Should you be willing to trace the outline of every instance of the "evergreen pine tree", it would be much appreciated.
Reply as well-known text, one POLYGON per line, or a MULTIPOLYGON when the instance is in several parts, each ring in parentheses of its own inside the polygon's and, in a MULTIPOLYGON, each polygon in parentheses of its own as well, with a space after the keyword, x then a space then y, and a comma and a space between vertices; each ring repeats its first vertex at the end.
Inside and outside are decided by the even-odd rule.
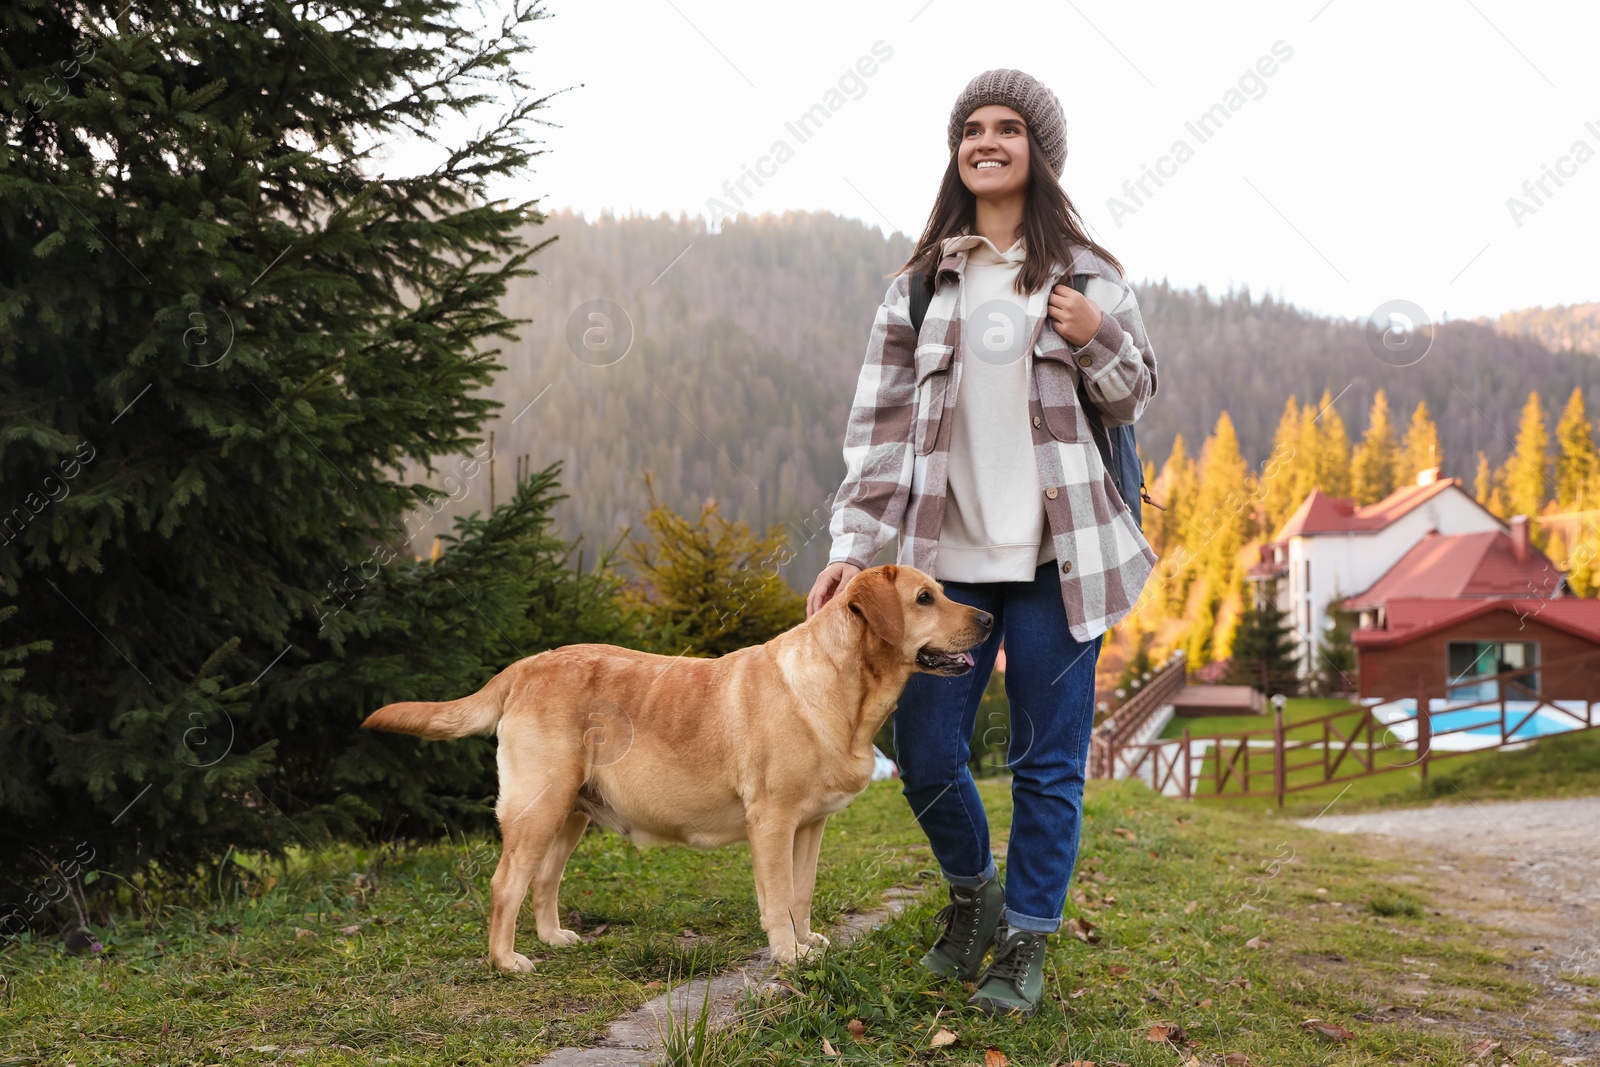
POLYGON ((1278 608, 1276 601, 1275 582, 1264 582, 1258 598, 1254 590, 1246 588, 1242 593, 1244 607, 1233 638, 1231 663, 1224 679, 1228 684, 1250 685, 1268 694, 1298 695, 1300 686, 1295 655, 1295 638, 1287 613, 1278 608))
POLYGON ((1589 497, 1600 475, 1600 463, 1597 458, 1592 426, 1587 418, 1582 390, 1574 387, 1557 428, 1558 456, 1556 462, 1556 504, 1562 510, 1581 510, 1594 504, 1589 497))
POLYGON ((1435 467, 1442 467, 1443 459, 1439 444, 1438 428, 1431 418, 1425 401, 1419 401, 1413 413, 1400 450, 1395 475, 1395 485, 1400 486, 1412 484, 1421 471, 1435 467))
POLYGON ((1325 616, 1326 621, 1318 648, 1317 689, 1320 695, 1329 696, 1345 693, 1355 693, 1358 689, 1358 656, 1352 640, 1354 620, 1350 612, 1340 610, 1337 606, 1343 598, 1337 592, 1327 605, 1325 616))
POLYGON ((1388 496, 1395 489, 1395 470, 1398 452, 1390 419, 1387 399, 1383 389, 1378 389, 1375 394, 1370 412, 1367 430, 1361 443, 1355 451, 1352 464, 1352 493, 1357 506, 1376 502, 1388 496))
MULTIPOLYGON (((54 857, 87 840, 110 871, 156 862, 175 875, 228 848, 277 848, 332 824, 375 826, 398 809, 397 772, 436 814, 449 796, 478 802, 489 778, 463 745, 444 771, 407 766, 356 727, 386 694, 451 697, 537 644, 489 641, 477 617, 512 626, 530 610, 514 589, 451 565, 428 572, 403 562, 411 537, 431 540, 438 503, 468 481, 479 423, 495 405, 480 394, 497 369, 495 344, 515 326, 498 308, 508 280, 529 273, 526 228, 542 218, 529 204, 494 201, 490 191, 529 169, 539 108, 520 73, 537 7, 518 6, 482 35, 464 31, 456 0, 350 0, 332 26, 322 9, 300 5, 20 0, 5 16, 0 104, 12 123, 0 172, 0 404, 0 483, 10 488, 0 572, 13 613, 0 622, 0 649, 31 648, 0 710, 0 810, 6 826, 0 873, 16 876, 30 848, 54 857), (375 172, 377 147, 411 131, 441 131, 508 98, 502 118, 448 147, 435 169, 392 179, 375 172), (394 477, 411 460, 445 475, 445 493, 394 477), (484 608, 459 602, 475 590, 498 601, 484 608)), ((462 532, 483 545, 528 517, 523 509, 462 532)))
MULTIPOLYGON (((1523 514, 1534 520, 1541 512, 1550 495, 1549 476, 1549 436, 1537 391, 1530 393, 1524 407, 1514 448, 1505 465, 1503 477, 1504 503, 1510 515, 1523 514)), ((1533 523, 1534 540, 1541 542, 1538 525, 1533 523)))
POLYGON ((643 521, 652 538, 632 540, 625 552, 642 581, 629 589, 628 602, 655 626, 678 635, 682 646, 672 651, 695 655, 719 655, 766 641, 805 620, 805 600, 786 583, 779 568, 791 558, 785 526, 778 525, 758 537, 746 523, 727 519, 714 499, 705 502, 695 520, 685 518, 657 500, 652 478, 646 477, 649 508, 643 521))

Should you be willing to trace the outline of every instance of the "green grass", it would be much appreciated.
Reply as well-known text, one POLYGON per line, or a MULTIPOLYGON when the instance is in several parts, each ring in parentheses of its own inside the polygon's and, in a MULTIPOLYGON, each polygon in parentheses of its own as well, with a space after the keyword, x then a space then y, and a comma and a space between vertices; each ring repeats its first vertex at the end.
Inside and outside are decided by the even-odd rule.
MULTIPOLYGON (((1240 1051, 1254 1064, 1466 1063, 1466 1040, 1439 1026, 1412 1028, 1389 1020, 1470 1018, 1473 1007, 1519 1010, 1533 991, 1513 978, 1479 927, 1469 932, 1427 907, 1427 887, 1398 865, 1367 858, 1349 842, 1273 818, 1163 800, 1134 784, 1094 782, 1086 799, 1080 876, 1067 912, 1092 922, 1100 943, 1052 938, 1044 1010, 1028 1023, 983 1019, 964 1007, 965 990, 923 974, 914 963, 933 935, 932 915, 943 902, 926 845, 895 783, 878 783, 830 823, 818 885, 821 926, 847 907, 871 905, 889 884, 926 884, 934 892, 874 935, 786 973, 798 996, 751 1005, 750 1026, 715 1041, 702 1040, 691 1018, 677 1036, 703 1063, 840 1063, 822 1052, 824 1037, 851 1063, 979 1064, 992 1046, 1020 1065, 1078 1059, 1171 1067, 1197 1053, 1206 1064, 1240 1051), (1348 1027, 1356 1036, 1337 1043, 1300 1025, 1312 1016, 1348 1027), (1194 1047, 1145 1041, 1154 1024, 1181 1025, 1194 1047), (953 1046, 930 1050, 929 1037, 941 1026, 960 1034, 953 1046)), ((221 902, 124 917, 100 933, 106 950, 92 958, 68 957, 55 942, 22 943, 0 956, 0 1064, 187 1065, 278 1064, 526 1065, 558 1045, 592 1040, 609 1020, 661 991, 660 983, 724 966, 761 945, 746 850, 638 849, 608 834, 590 834, 578 848, 563 884, 563 911, 577 910, 591 941, 564 950, 538 945, 525 914, 519 945, 538 965, 531 975, 494 974, 485 961, 486 889, 495 847, 489 842, 407 849, 381 862, 378 852, 339 848, 325 861, 296 860, 274 885, 221 902)), ((1009 823, 1011 794, 1003 782, 979 783, 999 842, 1009 823)))
MULTIPOLYGON (((1249 730, 1272 730, 1274 718, 1269 704, 1265 714, 1253 715, 1173 717, 1158 737, 1163 740, 1180 738, 1186 725, 1190 730, 1192 737, 1211 736, 1249 730)), ((1352 705, 1350 701, 1337 698, 1302 698, 1287 698, 1285 703, 1284 716, 1286 727, 1348 708, 1352 708, 1352 715, 1336 720, 1336 724, 1347 732, 1350 724, 1358 717, 1360 709, 1352 705)), ((1320 736, 1320 728, 1286 731, 1286 736, 1294 738, 1320 736)))
MULTIPOLYGON (((560 1045, 592 1039, 612 1019, 659 993, 669 978, 721 969, 763 945, 746 847, 702 852, 685 848, 640 849, 611 834, 591 831, 574 854, 562 885, 562 915, 578 910, 586 939, 603 923, 606 932, 576 947, 555 949, 537 942, 530 912, 524 912, 517 947, 537 962, 533 974, 510 975, 491 972, 486 957, 487 886, 499 853, 495 839, 413 848, 385 856, 374 850, 340 848, 293 859, 287 871, 264 865, 253 892, 222 902, 165 905, 148 915, 124 915, 97 932, 106 949, 90 959, 66 955, 57 939, 20 943, 0 955, 0 1065, 236 1065, 290 1062, 332 1065, 524 1065, 560 1045)), ((912 883, 933 861, 896 783, 876 783, 852 807, 829 821, 815 913, 823 929, 847 907, 875 906, 888 886, 912 883)))
MULTIPOLYGON (((1425 906, 1425 885, 1394 886, 1414 876, 1398 865, 1367 858, 1345 841, 1275 820, 1160 800, 1136 785, 1094 783, 1087 802, 1081 883, 1067 911, 1094 924, 1098 945, 1059 935, 1050 941, 1045 1001, 1038 1016, 1025 1022, 987 1019, 965 1007, 966 989, 925 975, 914 963, 932 936, 932 914, 942 901, 932 898, 857 945, 802 965, 792 980, 798 996, 750 1005, 748 1027, 714 1062, 759 1064, 826 1063, 825 1040, 850 1064, 982 1063, 991 1047, 1018 1065, 1079 1061, 1172 1067, 1194 1056, 1207 1065, 1241 1053, 1250 1064, 1304 1065, 1397 1063, 1466 1064, 1471 1040, 1444 1027, 1395 1023, 1419 1016, 1484 1024, 1476 1008, 1516 1011, 1529 1003, 1532 988, 1511 978, 1480 930, 1467 930, 1425 906), (1301 1025, 1312 1017, 1347 1028, 1354 1036, 1338 1042, 1301 1025), (1152 1026, 1182 1027, 1179 1044, 1147 1040, 1152 1026), (957 1032, 956 1043, 936 1049, 929 1046, 940 1027, 957 1032)), ((1006 820, 1007 794, 985 782, 980 787, 998 825, 1006 820)), ((1514 1062, 1540 1062, 1539 1054, 1523 1050, 1514 1062)))

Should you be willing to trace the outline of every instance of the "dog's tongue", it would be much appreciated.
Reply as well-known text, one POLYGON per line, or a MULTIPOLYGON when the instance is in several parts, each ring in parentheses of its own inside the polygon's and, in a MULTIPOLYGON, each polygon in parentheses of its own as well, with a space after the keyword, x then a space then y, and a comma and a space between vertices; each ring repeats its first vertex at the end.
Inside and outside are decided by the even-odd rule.
POLYGON ((975 667, 975 659, 973 655, 970 651, 962 651, 957 655, 964 663, 970 667, 975 667))

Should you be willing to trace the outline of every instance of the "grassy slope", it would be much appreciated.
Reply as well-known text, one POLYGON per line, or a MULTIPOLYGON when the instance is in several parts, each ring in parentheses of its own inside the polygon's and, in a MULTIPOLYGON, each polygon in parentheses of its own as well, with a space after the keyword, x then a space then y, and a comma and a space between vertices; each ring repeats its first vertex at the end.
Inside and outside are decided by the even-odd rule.
MULTIPOLYGON (((1087 808, 1082 881, 1068 912, 1089 918, 1104 939, 1094 946, 1064 936, 1051 940, 1045 1007, 1028 1023, 983 1019, 964 1007, 965 990, 921 975, 913 963, 928 939, 935 899, 903 916, 863 944, 802 969, 795 983, 802 998, 763 1007, 753 1032, 724 1042, 722 1061, 766 1063, 825 1062, 818 1054, 825 1038, 851 1063, 983 1063, 986 1048, 996 1048, 1016 1064, 1086 1061, 1171 1067, 1195 1055, 1208 1065, 1238 1053, 1254 1064, 1467 1063, 1466 1041, 1436 1026, 1397 1024, 1404 1019, 1467 1017, 1478 1006, 1513 1010, 1530 996, 1530 987, 1506 978, 1504 965, 1477 930, 1470 933, 1426 908, 1426 890, 1396 866, 1365 859, 1350 843, 1282 822, 1160 801, 1137 786, 1095 784, 1087 808), (1301 1026, 1308 1017, 1338 1023, 1354 1035, 1338 1042, 1301 1026), (1151 1026, 1181 1026, 1190 1045, 1150 1041, 1151 1026), (960 1034, 956 1044, 934 1052, 929 1039, 942 1026, 960 1034), (851 1036, 852 1018, 865 1024, 860 1040, 851 1036), (1258 936, 1270 942, 1259 949, 1247 944, 1258 936)), ((987 782, 983 788, 997 822, 1005 823, 1005 795, 987 782)))
MULTIPOLYGON (((54 943, 20 945, 0 957, 7 993, 0 1028, 0 1064, 268 1064, 524 1065, 557 1045, 586 1039, 696 957, 699 967, 723 964, 760 944, 746 851, 639 850, 607 834, 586 837, 568 870, 562 909, 579 909, 587 933, 605 921, 605 933, 573 949, 551 950, 534 942, 525 918, 521 946, 540 963, 532 975, 493 975, 484 961, 485 896, 494 846, 413 849, 378 867, 376 855, 346 850, 288 871, 273 888, 242 899, 121 922, 103 936, 107 951, 90 960, 64 956, 54 943), (353 890, 350 871, 376 876, 376 892, 353 890)), ((1478 999, 1513 1008, 1528 997, 1481 941, 1419 906, 1421 887, 1396 889, 1398 870, 1360 857, 1349 843, 1274 820, 1163 801, 1135 786, 1092 783, 1087 807, 1082 884, 1091 895, 1068 911, 1091 918, 1105 938, 1094 947, 1064 936, 1052 940, 1047 1009, 1028 1025, 983 1022, 965 1011, 963 990, 924 978, 912 964, 930 934, 935 896, 874 936, 790 976, 805 998, 765 1007, 762 1026, 727 1051, 765 1063, 819 1062, 825 1036, 852 1062, 901 1062, 915 1055, 934 1063, 973 1063, 991 1043, 1020 1063, 1078 1059, 1171 1066, 1189 1055, 1144 1039, 1152 1023, 1182 1023, 1204 1058, 1242 1050, 1255 1063, 1465 1062, 1458 1037, 1377 1022, 1421 1012, 1444 1019, 1478 999), (1340 1044, 1299 1027, 1308 1016, 1338 1021, 1357 1035, 1340 1044), (926 1051, 934 1018, 962 1035, 949 1049, 926 1051), (1423 988, 1401 991, 1411 972, 1431 975, 1423 988), (865 1041, 849 1037, 850 1019, 864 1020, 865 1041), (1273 942, 1259 951, 1244 944, 1259 934, 1273 942)), ((889 884, 927 882, 932 861, 894 782, 876 785, 830 825, 820 885, 821 918, 873 901, 889 884)), ((1009 794, 1002 782, 980 785, 999 835, 1009 822, 1009 794)))

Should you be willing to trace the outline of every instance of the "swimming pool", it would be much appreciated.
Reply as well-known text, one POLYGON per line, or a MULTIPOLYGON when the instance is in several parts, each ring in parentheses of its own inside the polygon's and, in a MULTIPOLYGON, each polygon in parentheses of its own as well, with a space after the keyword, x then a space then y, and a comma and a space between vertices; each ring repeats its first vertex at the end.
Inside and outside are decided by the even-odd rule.
MULTIPOLYGON (((1435 734, 1445 730, 1460 731, 1434 737, 1434 747, 1441 750, 1467 750, 1492 746, 1499 743, 1501 735, 1499 706, 1442 711, 1452 703, 1436 698, 1430 701, 1431 725, 1435 734)), ((1555 705, 1572 713, 1575 719, 1543 706, 1529 718, 1536 705, 1532 701, 1507 701, 1505 714, 1506 728, 1516 727, 1509 737, 1515 740, 1527 740, 1569 731, 1581 727, 1586 708, 1584 701, 1553 701, 1555 705)), ((1416 699, 1379 702, 1370 698, 1367 702, 1378 721, 1387 724, 1395 739, 1404 743, 1414 743, 1417 736, 1416 699)))

